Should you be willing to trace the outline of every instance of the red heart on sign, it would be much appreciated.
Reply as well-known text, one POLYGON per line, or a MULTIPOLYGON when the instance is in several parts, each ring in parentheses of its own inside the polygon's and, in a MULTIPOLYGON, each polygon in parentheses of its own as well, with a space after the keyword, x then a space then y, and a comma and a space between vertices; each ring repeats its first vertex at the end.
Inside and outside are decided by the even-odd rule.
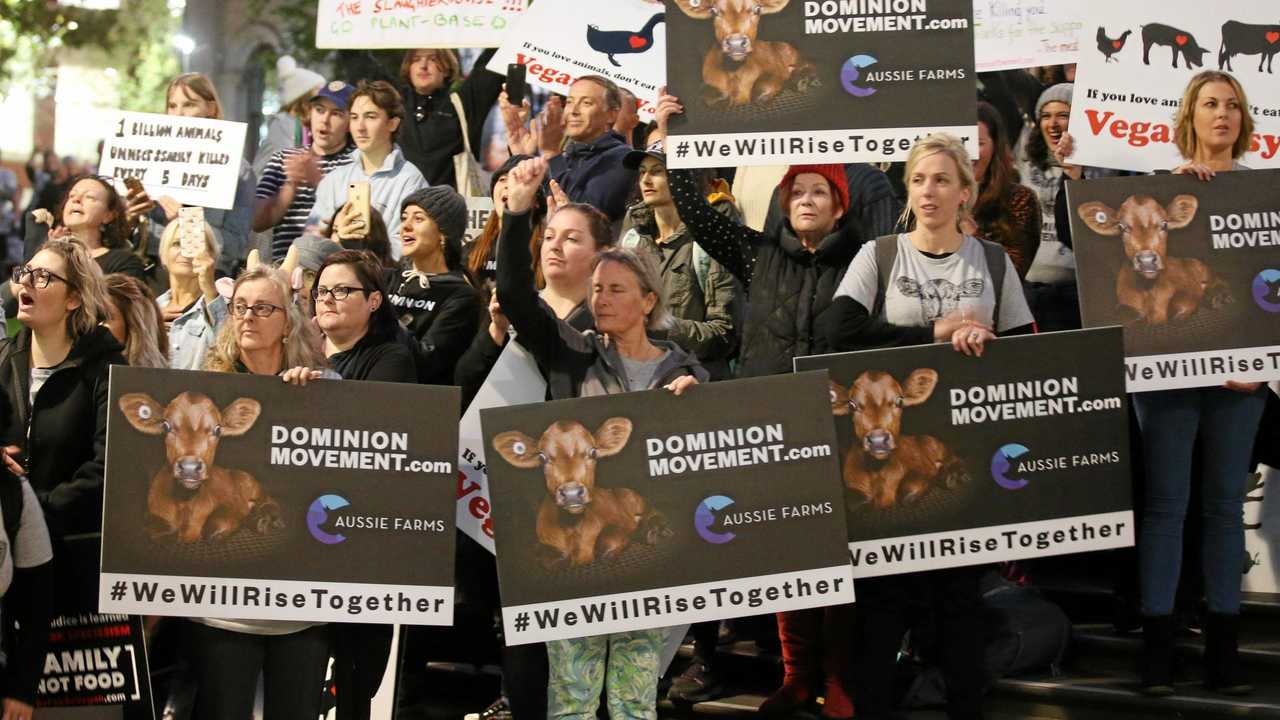
POLYGON ((1188 41, 1188 35, 1179 35, 1175 36, 1175 40, 1176 44, 1180 46, 1184 46, 1188 41))
POLYGON ((1119 40, 1114 40, 1113 39, 1112 44, 1115 49, 1121 49, 1123 42, 1119 40))
POLYGON ((1280 40, 1280 32, 1272 31, 1266 33, 1266 38, 1269 44, 1274 44, 1280 40))
POLYGON ((632 35, 629 39, 629 44, 634 49, 642 48, 648 44, 648 40, 642 36, 636 35, 632 35))

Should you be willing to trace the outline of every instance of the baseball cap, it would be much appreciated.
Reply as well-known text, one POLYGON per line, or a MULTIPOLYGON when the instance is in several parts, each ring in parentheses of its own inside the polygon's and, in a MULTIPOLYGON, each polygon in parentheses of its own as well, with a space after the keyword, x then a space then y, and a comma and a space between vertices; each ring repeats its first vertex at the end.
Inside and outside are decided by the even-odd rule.
POLYGON ((323 86, 310 100, 327 99, 334 103, 341 110, 350 110, 350 101, 356 90, 355 86, 340 80, 334 80, 323 86))
POLYGON ((645 158, 649 157, 654 158, 666 165, 666 155, 663 141, 659 140, 652 143, 644 150, 634 150, 625 155, 622 162, 625 168, 630 169, 638 169, 645 158))

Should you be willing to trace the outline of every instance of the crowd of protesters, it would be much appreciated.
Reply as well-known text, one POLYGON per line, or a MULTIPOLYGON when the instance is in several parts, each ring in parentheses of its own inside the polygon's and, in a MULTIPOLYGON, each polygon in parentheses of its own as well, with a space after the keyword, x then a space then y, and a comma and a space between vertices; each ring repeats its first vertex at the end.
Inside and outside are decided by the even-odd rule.
MULTIPOLYGON (((232 209, 205 211, 204 243, 193 252, 179 241, 179 202, 74 172, 49 152, 27 167, 39 190, 22 215, 22 257, 1 295, 18 328, 0 347, 0 419, 4 438, 4 547, 0 570, 7 662, 1 688, 5 719, 30 718, 49 617, 96 608, 109 370, 115 364, 279 376, 295 386, 326 380, 456 384, 471 398, 510 341, 525 347, 547 381, 547 400, 649 390, 680 394, 697 383, 788 373, 797 355, 943 342, 973 357, 1004 336, 1081 327, 1063 183, 1115 173, 1071 163, 1071 69, 990 77, 977 104, 979 155, 970 158, 960 140, 940 133, 917 141, 905 163, 668 171, 664 146, 668 120, 683 111, 680 98, 661 94, 653 123, 639 124, 635 98, 601 76, 582 76, 535 114, 529 101, 514 107, 484 55, 466 77, 452 50, 406 52, 399 83, 325 78, 283 58, 279 67, 283 105, 255 159, 243 161, 232 209), (477 240, 466 243, 467 206, 454 157, 476 146, 491 108, 501 114, 512 155, 487 184, 495 209, 477 240), (982 281, 982 297, 948 315, 902 293, 902 276, 920 283, 982 281), (347 197, 352 183, 368 183, 368 214, 347 197), (251 251, 251 231, 271 234, 264 252, 251 251)), ((1268 391, 1258 383, 1231 383, 1219 388, 1140 393, 1133 400, 1146 471, 1139 550, 1144 692, 1171 695, 1178 579, 1197 431, 1202 440, 1205 686, 1230 695, 1250 691, 1237 654, 1244 484, 1268 391)), ((984 686, 981 566, 858 581, 858 605, 779 613, 775 622, 785 675, 759 712, 782 718, 821 699, 822 718, 886 718, 895 715, 894 672, 905 632, 922 616, 934 622, 950 718, 982 718, 984 686)), ((339 718, 366 718, 389 656, 390 627, 192 618, 172 621, 196 719, 244 719, 251 713, 260 674, 266 720, 317 717, 330 658, 339 718)), ((611 718, 654 718, 668 630, 646 630, 505 649, 503 694, 481 718, 592 718, 603 700, 611 718)), ((1211 182, 1218 172, 1239 171, 1253 123, 1243 89, 1230 75, 1206 70, 1188 84, 1174 130, 1185 163, 1169 170, 1211 182)), ((715 646, 733 626, 694 625, 694 656, 667 692, 675 703, 714 699, 727 685, 715 646)), ((222 119, 218 88, 203 74, 174 77, 160 113, 222 119)), ((499 595, 491 561, 487 571, 458 572, 463 593, 492 617, 499 595)), ((17 187, 0 176, 0 200, 14 213, 17 187)), ((459 553, 485 555, 461 535, 459 553)))

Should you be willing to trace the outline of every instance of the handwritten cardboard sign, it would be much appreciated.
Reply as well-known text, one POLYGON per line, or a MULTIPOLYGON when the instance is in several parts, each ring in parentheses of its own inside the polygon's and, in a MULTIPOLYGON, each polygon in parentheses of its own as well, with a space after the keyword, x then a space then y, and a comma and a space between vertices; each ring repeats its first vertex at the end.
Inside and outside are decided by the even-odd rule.
POLYGON ((231 209, 234 203, 244 147, 247 125, 240 122, 133 112, 121 112, 104 143, 99 172, 102 176, 120 179, 134 177, 139 179, 151 197, 168 196, 183 204, 210 208, 231 209))

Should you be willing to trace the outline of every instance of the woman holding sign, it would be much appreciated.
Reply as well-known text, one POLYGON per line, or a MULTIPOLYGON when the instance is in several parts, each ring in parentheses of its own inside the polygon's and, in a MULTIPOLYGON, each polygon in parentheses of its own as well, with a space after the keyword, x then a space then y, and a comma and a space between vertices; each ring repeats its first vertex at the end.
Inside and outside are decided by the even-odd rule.
MULTIPOLYGON (((1205 624, 1205 686, 1231 696, 1251 692, 1239 660, 1237 643, 1241 577, 1245 552, 1242 521, 1245 486, 1254 439, 1265 406, 1266 390, 1260 383, 1227 382, 1226 386, 1134 393, 1133 404, 1142 433, 1147 473, 1146 500, 1139 540, 1140 575, 1144 621, 1143 691, 1151 695, 1172 695, 1173 613, 1183 546, 1182 532, 1191 489, 1192 450, 1199 432, 1203 454, 1201 476, 1203 519, 1201 544, 1208 613, 1205 624)), ((1172 172, 1193 175, 1209 183, 1217 173, 1247 169, 1238 159, 1249 150, 1254 124, 1243 88, 1230 74, 1207 70, 1193 77, 1186 89, 1174 123, 1175 142, 1185 162, 1172 172)))
MULTIPOLYGON (((580 332, 567 325, 538 295, 534 283, 529 243, 533 225, 534 196, 547 172, 547 162, 541 158, 524 161, 509 174, 507 208, 498 250, 497 298, 522 344, 548 372, 550 392, 555 400, 663 388, 677 394, 708 377, 695 358, 672 343, 647 338, 646 329, 658 326, 665 316, 660 277, 652 263, 628 250, 609 249, 596 254, 589 301, 597 329, 580 332)), ((552 641, 547 644, 550 673, 547 713, 548 717, 594 718, 602 689, 606 691, 611 718, 655 718, 660 652, 668 633, 662 630, 643 630, 579 639, 552 641)), ((559 214, 574 211, 570 204, 551 216, 551 225, 559 214)))
MULTIPOLYGON (((183 649, 191 665, 197 690, 193 716, 196 720, 251 717, 253 711, 259 674, 263 681, 263 716, 265 720, 312 719, 318 715, 330 646, 328 625, 320 623, 272 620, 194 618, 185 625, 183 649)), ((204 370, 280 376, 284 381, 302 385, 326 373, 335 378, 333 371, 320 371, 327 363, 314 348, 311 325, 292 298, 293 292, 283 274, 270 266, 260 266, 242 273, 234 284, 230 305, 231 320, 223 324, 204 362, 204 370)))
MULTIPOLYGON (((978 194, 972 165, 962 143, 952 135, 936 134, 916 142, 906 161, 907 204, 903 221, 912 231, 879 239, 862 247, 841 283, 825 327, 831 350, 843 351, 944 342, 969 355, 981 356, 984 344, 999 335, 1027 334, 1035 328, 1014 267, 1001 245, 976 239, 960 230, 978 194), (971 302, 931 303, 919 289, 928 286, 978 289, 971 302)), ((858 580, 854 680, 858 717, 868 720, 893 716, 893 673, 910 613, 931 613, 938 619, 942 666, 948 691, 948 715, 952 718, 980 718, 984 680, 982 610, 977 567, 951 569, 858 580)))

